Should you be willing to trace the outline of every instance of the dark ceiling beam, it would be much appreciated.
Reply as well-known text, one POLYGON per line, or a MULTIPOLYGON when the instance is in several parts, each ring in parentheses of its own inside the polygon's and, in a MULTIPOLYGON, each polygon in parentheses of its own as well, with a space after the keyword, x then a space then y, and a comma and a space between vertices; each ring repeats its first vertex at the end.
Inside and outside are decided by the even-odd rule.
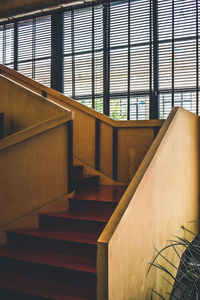
MULTIPOLYGON (((55 8, 53 7, 58 7, 75 4, 80 1, 74 0, 0 0, 0 19, 9 18, 13 16, 21 15, 36 11, 47 9, 55 8)), ((84 0, 83 0, 79 2, 84 2, 84 0)))

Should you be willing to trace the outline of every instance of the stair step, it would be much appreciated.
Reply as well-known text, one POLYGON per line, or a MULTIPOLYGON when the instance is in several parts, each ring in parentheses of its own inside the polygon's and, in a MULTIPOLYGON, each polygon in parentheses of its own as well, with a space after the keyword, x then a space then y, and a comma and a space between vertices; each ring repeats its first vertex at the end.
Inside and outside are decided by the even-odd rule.
POLYGON ((76 177, 82 177, 83 175, 83 166, 79 165, 75 165, 77 166, 73 166, 72 174, 73 178, 76 177))
POLYGON ((60 216, 59 214, 55 216, 53 215, 45 214, 41 214, 39 217, 39 225, 40 229, 54 229, 52 230, 59 229, 63 230, 65 229, 70 231, 71 232, 87 233, 89 234, 94 233, 98 233, 100 236, 100 234, 105 226, 106 225, 106 221, 102 221, 87 219, 80 219, 69 217, 69 214, 67 218, 67 214, 66 212, 66 217, 60 216))
POLYGON ((0 288, 1 298, 4 300, 14 300, 18 299, 22 300, 43 299, 48 299, 71 300, 92 300, 96 299, 96 295, 95 287, 82 286, 74 284, 70 284, 65 280, 59 279, 57 280, 55 275, 51 278, 48 276, 43 276, 39 273, 33 275, 30 271, 25 272, 22 270, 18 270, 10 271, 0 270, 0 288))
POLYGON ((105 212, 95 210, 87 212, 79 210, 72 210, 72 209, 69 211, 58 213, 53 213, 43 214, 43 216, 55 217, 65 219, 80 220, 91 221, 104 222, 104 223, 108 221, 110 217, 110 212, 105 211, 105 212))
POLYGON ((48 251, 45 249, 28 249, 21 247, 11 247, 0 250, 0 258, 2 259, 3 257, 25 261, 52 266, 56 267, 63 268, 92 273, 96 274, 96 257, 88 257, 80 256, 64 253, 48 251))
POLYGON ((77 199, 71 198, 73 199, 69 199, 69 205, 70 211, 74 211, 79 212, 82 214, 86 213, 89 218, 89 215, 94 215, 96 219, 97 217, 97 211, 98 213, 98 220, 102 214, 103 218, 107 218, 108 215, 110 217, 118 204, 118 202, 105 202, 101 201, 81 200, 77 199))
POLYGON ((8 232, 7 234, 8 238, 8 242, 7 243, 8 247, 22 247, 28 251, 31 249, 38 249, 50 251, 58 253, 65 253, 65 254, 88 257, 92 257, 96 258, 97 243, 91 243, 89 244, 81 242, 68 240, 57 239, 46 237, 45 234, 35 235, 34 235, 24 232, 24 234, 21 234, 13 232, 8 232))
POLYGON ((80 188, 84 189, 88 188, 97 187, 99 184, 99 176, 95 175, 96 176, 88 175, 84 175, 79 177, 74 177, 73 180, 73 184, 75 189, 80 189, 80 188))
MULTIPOLYGON (((55 266, 31 261, 29 260, 21 260, 8 257, 0 257, 1 271, 13 273, 15 272, 20 273, 24 273, 28 274, 29 272, 35 279, 40 273, 40 276, 49 280, 50 281, 52 280, 61 281, 72 284, 72 285, 76 284, 78 286, 86 286, 89 288, 96 287, 96 273, 83 271, 60 267, 55 266)), ((0 276, 0 287, 2 280, 0 276)))
POLYGON ((73 198, 74 199, 83 200, 87 200, 105 202, 119 202, 123 195, 126 189, 126 187, 124 186, 99 186, 97 187, 96 187, 88 189, 82 189, 78 190, 73 198))
POLYGON ((16 242, 18 237, 24 238, 29 237, 37 237, 41 238, 52 239, 54 242, 58 240, 59 241, 64 241, 68 242, 81 243, 91 245, 95 245, 96 247, 97 240, 99 236, 99 233, 93 233, 77 232, 73 232, 65 230, 51 229, 50 230, 46 229, 35 229, 31 230, 21 230, 9 231, 7 232, 8 238, 8 244, 12 244, 12 238, 15 237, 14 241, 16 242))
MULTIPOLYGON (((18 299, 23 300, 48 300, 53 300, 52 298, 42 297, 38 295, 32 295, 22 292, 14 290, 7 288, 1 287, 0 285, 0 294, 2 299, 5 300, 9 300, 13 299, 14 300, 18 299)), ((74 299, 73 297, 72 299, 74 299)))
POLYGON ((91 300, 96 300, 96 282, 97 284, 96 269, 97 240, 125 191, 126 187, 112 186, 99 186, 99 176, 82 176, 83 172, 83 166, 76 166, 73 172, 75 179, 75 186, 77 190, 75 197, 69 200, 69 212, 42 214, 39 217, 39 229, 25 230, 17 230, 7 232, 7 247, 0 250, 0 294, 2 299, 38 300, 44 299, 91 300))

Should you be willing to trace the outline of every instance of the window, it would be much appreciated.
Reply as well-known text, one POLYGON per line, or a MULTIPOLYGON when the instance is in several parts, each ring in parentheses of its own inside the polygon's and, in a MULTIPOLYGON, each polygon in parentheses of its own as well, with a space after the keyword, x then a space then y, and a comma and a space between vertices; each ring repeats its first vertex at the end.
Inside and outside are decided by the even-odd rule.
POLYGON ((93 7, 71 10, 64 13, 64 58, 64 93, 74 98, 78 101, 103 113, 103 32, 102 28, 103 24, 103 12, 101 6, 91 6, 93 7))
POLYGON ((199 34, 200 26, 200 6, 197 0, 117 0, 115 1, 103 1, 102 4, 88 3, 53 12, 49 15, 18 20, 13 23, 4 24, 0 25, 0 62, 17 70, 46 85, 51 86, 82 103, 117 120, 133 120, 155 118, 166 118, 173 106, 181 106, 195 113, 199 114, 199 62, 200 40, 199 34))
POLYGON ((14 25, 13 23, 11 24, 7 24, 0 26, 0 63, 5 65, 11 68, 14 68, 14 25))
POLYGON ((199 84, 199 31, 199 20, 198 1, 190 0, 167 0, 158 0, 158 38, 159 60, 158 64, 159 68, 159 118, 166 118, 173 106, 181 106, 195 113, 198 112, 198 104, 199 98, 198 94, 199 84))
POLYGON ((17 61, 18 71, 25 75, 30 77, 43 84, 50 86, 51 68, 51 19, 49 15, 44 17, 40 17, 29 20, 22 21, 18 22, 18 57, 17 61))

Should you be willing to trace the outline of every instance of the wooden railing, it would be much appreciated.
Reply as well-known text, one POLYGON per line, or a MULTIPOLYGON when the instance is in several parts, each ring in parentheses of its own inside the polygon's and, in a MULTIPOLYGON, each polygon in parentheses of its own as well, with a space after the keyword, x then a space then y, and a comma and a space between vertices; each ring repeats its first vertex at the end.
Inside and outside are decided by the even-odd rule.
MULTIPOLYGON (((156 269, 147 276, 147 271, 150 263, 157 253, 155 249, 160 250, 166 246, 168 241, 177 236, 193 239, 193 235, 183 231, 180 227, 184 226, 196 234, 198 230, 199 208, 199 119, 196 115, 181 108, 174 108, 150 148, 114 212, 100 236, 97 243, 98 248, 97 257, 97 275, 98 279, 97 294, 97 300, 127 300, 138 299, 142 300, 151 299, 150 290, 153 288, 166 299, 166 292, 170 292, 170 286, 163 278, 163 273, 156 269)), ((172 274, 176 277, 176 270, 179 264, 179 259, 174 250, 162 252, 165 258, 158 262, 172 274), (167 260, 173 264, 167 263, 167 260)), ((172 278, 166 278, 173 284, 172 278)))
POLYGON ((116 181, 125 182, 129 182, 132 178, 154 139, 157 134, 158 130, 162 125, 164 121, 160 120, 128 121, 116 121, 66 96, 31 79, 20 74, 13 70, 2 65, 0 65, 0 70, 1 74, 19 83, 37 93, 75 112, 74 127, 73 126, 74 153, 74 157, 78 159, 93 168, 100 171, 116 181))

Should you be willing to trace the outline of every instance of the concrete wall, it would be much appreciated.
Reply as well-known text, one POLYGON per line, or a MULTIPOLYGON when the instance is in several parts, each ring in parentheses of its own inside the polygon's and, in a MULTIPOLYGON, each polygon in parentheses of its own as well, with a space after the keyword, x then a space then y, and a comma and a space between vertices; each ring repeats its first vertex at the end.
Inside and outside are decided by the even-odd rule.
MULTIPOLYGON (((156 253, 155 248, 159 250, 166 245, 168 240, 173 238, 172 235, 183 236, 182 225, 197 233, 197 223, 187 223, 198 219, 199 211, 198 203, 199 195, 199 121, 197 116, 181 108, 173 110, 147 154, 141 165, 114 213, 104 230, 98 241, 98 300, 102 299, 117 300, 146 300, 151 298, 147 288, 152 288, 154 284, 156 289, 168 298, 163 292, 170 291, 169 285, 161 278, 160 272, 154 270, 146 278, 149 261, 151 262, 156 253)), ((178 260, 172 251, 165 254, 171 260, 178 266, 178 260)))

